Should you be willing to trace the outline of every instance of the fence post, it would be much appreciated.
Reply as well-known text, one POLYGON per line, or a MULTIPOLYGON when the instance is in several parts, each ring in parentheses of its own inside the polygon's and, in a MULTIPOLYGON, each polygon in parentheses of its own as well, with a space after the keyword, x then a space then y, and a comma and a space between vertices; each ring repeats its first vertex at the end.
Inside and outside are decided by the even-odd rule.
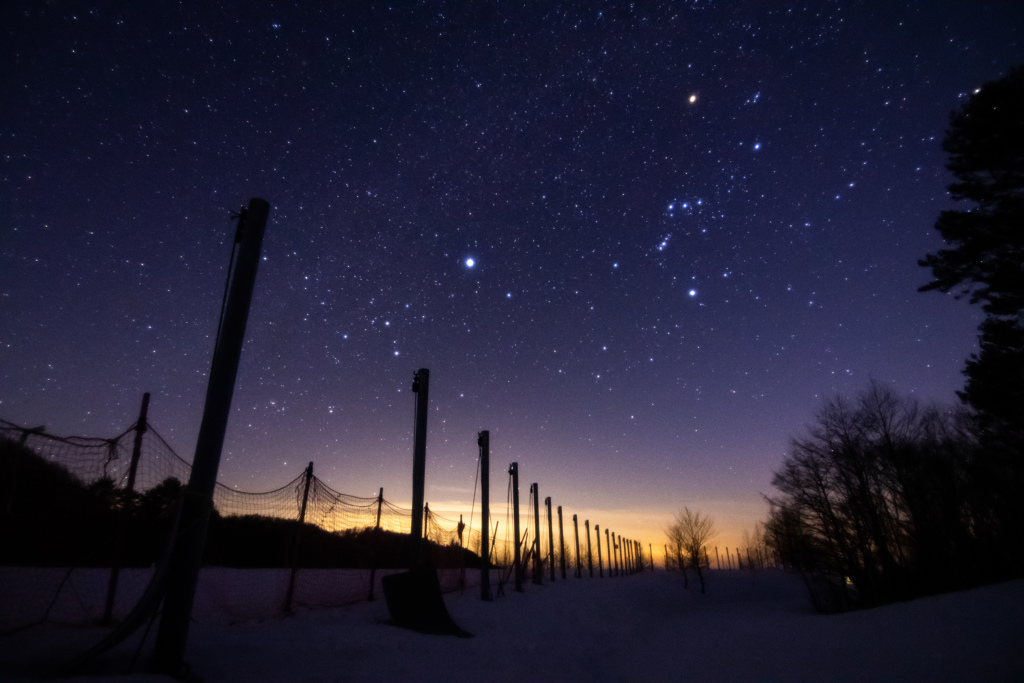
MULTIPOLYGON (((605 527, 605 535, 606 551, 609 572, 609 576, 612 577, 612 549, 610 541, 610 534, 609 530, 605 527)), ((599 566, 600 564, 600 547, 599 549, 599 566)))
POLYGON ((600 533, 600 526, 595 523, 595 532, 597 540, 598 566, 599 578, 603 578, 603 570, 602 555, 600 533))
POLYGON ((427 512, 424 503, 426 448, 429 390, 429 369, 422 368, 414 373, 412 391, 415 395, 415 414, 414 447, 411 535, 412 545, 412 568, 421 568, 423 559, 423 539, 425 535, 422 525, 427 512))
POLYGON ((653 558, 653 550, 652 545, 653 544, 649 543, 649 556, 651 561, 651 565, 652 573, 654 572, 655 568, 653 558))
POLYGON ((559 523, 560 549, 560 565, 562 578, 566 580, 566 563, 565 559, 566 551, 564 543, 563 526, 562 506, 558 506, 557 510, 559 523))
POLYGON ((378 507, 376 519, 375 529, 379 529, 380 527, 381 514, 382 510, 383 496, 383 487, 380 487, 379 491, 378 500, 378 507))
POLYGON ((294 541, 292 557, 292 564, 284 607, 285 614, 290 613, 294 592, 295 579, 297 573, 299 557, 300 540, 304 524, 310 487, 313 475, 313 462, 310 462, 305 472, 305 480, 304 491, 294 541))
POLYGON ((667 571, 669 571, 669 555, 667 549, 667 544, 663 545, 665 569, 667 571))
POLYGON ((716 565, 717 569, 721 570, 721 566, 720 559, 717 546, 715 546, 716 556, 716 565))
POLYGON ((424 503, 423 508, 423 538, 429 543, 429 528, 430 518, 429 503, 424 503))
POLYGON ((253 198, 239 220, 239 248, 229 293, 224 309, 220 335, 215 345, 204 408, 190 478, 185 490, 180 511, 180 532, 173 548, 163 610, 153 653, 152 670, 178 677, 182 674, 184 653, 209 520, 213 509, 213 496, 242 348, 270 204, 263 199, 253 198))
MULTIPOLYGON (((122 507, 112 560, 104 613, 101 624, 108 625, 112 622, 112 617, 119 576, 130 519, 134 509, 133 492, 144 434, 147 430, 147 421, 150 393, 146 392, 143 396, 139 417, 136 423, 133 450, 129 468, 127 480, 122 498, 122 507)), ((27 432, 23 436, 23 443, 27 432)))
POLYGON ((481 518, 481 540, 480 557, 481 599, 485 601, 491 601, 491 595, 489 581, 490 550, 489 515, 489 430, 479 431, 478 440, 480 467, 481 499, 482 503, 481 518))
MULTIPOLYGON (((375 547, 370 576, 368 601, 374 601, 375 577, 379 555, 379 549, 381 541, 378 533, 375 532, 373 542, 375 547)), ((380 487, 378 497, 378 507, 375 527, 375 531, 379 531, 381 517, 383 498, 383 487, 380 487)))
POLYGON ((518 466, 517 462, 511 462, 509 472, 511 479, 513 502, 514 564, 515 588, 516 592, 523 592, 523 570, 521 562, 521 551, 519 498, 518 479, 518 466))
POLYGON ((538 585, 542 584, 543 576, 543 572, 540 560, 540 553, 541 549, 540 540, 539 492, 539 488, 538 483, 534 482, 531 486, 531 491, 533 495, 535 518, 535 536, 533 544, 534 548, 533 563, 533 583, 538 585))
POLYGON ((581 578, 581 562, 579 542, 578 531, 578 523, 577 514, 573 514, 574 534, 575 539, 576 563, 576 578, 581 578))
POLYGON ((589 520, 585 520, 585 528, 587 541, 588 559, 588 567, 589 577, 593 579, 593 572, 592 551, 590 531, 589 524, 589 520))
MULTIPOLYGON (((608 545, 609 561, 609 572, 610 576, 618 576, 618 547, 615 540, 615 533, 610 533, 610 541, 608 545)), ((606 540, 608 540, 608 535, 609 531, 606 528, 606 540)))
POLYGON ((553 537, 552 510, 551 500, 550 496, 545 498, 545 503, 547 511, 547 516, 549 535, 549 550, 550 580, 554 582, 555 578, 554 554, 553 537))

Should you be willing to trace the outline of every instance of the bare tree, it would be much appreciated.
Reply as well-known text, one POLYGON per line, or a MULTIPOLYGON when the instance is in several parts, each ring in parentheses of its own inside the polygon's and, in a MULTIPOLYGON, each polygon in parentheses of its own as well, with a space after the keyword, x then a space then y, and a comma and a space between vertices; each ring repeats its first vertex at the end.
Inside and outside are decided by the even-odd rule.
POLYGON ((688 566, 696 571, 701 584, 701 593, 705 593, 704 569, 705 547, 716 535, 711 517, 684 507, 682 511, 677 513, 673 521, 666 530, 670 543, 670 550, 675 556, 675 562, 684 573, 684 586, 688 586, 685 570, 688 566))
POLYGON ((803 435, 791 441, 790 451, 772 480, 780 495, 768 498, 771 507, 764 540, 781 560, 827 589, 830 608, 844 609, 851 600, 865 606, 958 586, 969 572, 980 519, 971 506, 969 480, 971 441, 957 425, 963 420, 956 412, 922 405, 873 382, 854 401, 838 397, 826 400, 803 435))

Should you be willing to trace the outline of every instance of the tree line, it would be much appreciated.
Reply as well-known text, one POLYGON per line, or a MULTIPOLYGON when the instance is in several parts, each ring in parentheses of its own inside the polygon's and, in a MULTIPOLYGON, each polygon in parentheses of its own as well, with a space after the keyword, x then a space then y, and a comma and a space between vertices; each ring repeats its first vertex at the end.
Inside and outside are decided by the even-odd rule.
POLYGON ((874 382, 855 398, 827 398, 803 434, 792 439, 790 449, 772 482, 777 494, 766 497, 770 507, 764 539, 780 561, 804 574, 818 609, 835 610, 882 603, 1024 576, 1024 376, 1024 67, 1013 68, 1003 79, 982 85, 952 117, 943 143, 955 181, 948 186, 951 198, 968 206, 941 212, 935 226, 948 247, 919 261, 935 278, 919 290, 945 292, 981 305, 986 316, 979 328, 979 351, 967 359, 959 407, 928 406, 874 382))

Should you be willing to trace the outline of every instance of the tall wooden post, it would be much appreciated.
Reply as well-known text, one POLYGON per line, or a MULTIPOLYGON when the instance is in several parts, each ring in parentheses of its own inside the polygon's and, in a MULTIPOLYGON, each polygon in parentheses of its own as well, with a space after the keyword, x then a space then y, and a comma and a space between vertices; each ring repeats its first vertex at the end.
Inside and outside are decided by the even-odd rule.
POLYGON ((651 562, 651 566, 652 574, 654 571, 653 550, 652 545, 653 544, 649 543, 649 555, 651 562))
POLYGON ((429 524, 430 518, 429 503, 424 503, 423 508, 423 536, 424 540, 429 541, 429 524))
POLYGON ((489 431, 483 430, 478 433, 478 440, 480 467, 481 497, 482 506, 481 515, 481 542, 480 553, 481 567, 480 571, 481 589, 481 599, 485 601, 491 600, 491 594, 489 582, 490 555, 489 528, 489 431))
MULTIPOLYGON (((605 527, 605 539, 606 545, 607 563, 609 571, 609 577, 613 577, 612 570, 612 565, 613 561, 612 558, 613 550, 612 545, 610 539, 610 534, 609 530, 605 527)), ((599 556, 600 558, 600 551, 599 556)))
POLYGON ((593 578, 594 574, 593 573, 592 550, 590 531, 589 524, 589 520, 585 520, 585 528, 587 541, 588 559, 588 569, 589 577, 593 578))
MULTIPOLYGON (((375 533, 373 540, 374 549, 373 558, 373 562, 371 566, 368 597, 368 601, 372 602, 374 600, 375 578, 381 542, 380 536, 375 533)), ((380 487, 378 497, 378 508, 376 518, 375 531, 379 530, 382 510, 383 498, 383 487, 380 487)))
POLYGON ((560 565, 562 578, 566 580, 566 558, 565 560, 566 551, 563 532, 563 525, 562 506, 558 506, 557 510, 559 525, 560 549, 560 565))
POLYGON ((576 556, 576 578, 581 578, 581 564, 580 549, 578 531, 578 521, 577 514, 573 514, 573 518, 576 556))
POLYGON ((540 559, 541 543, 539 507, 539 488, 536 482, 531 485, 531 490, 534 502, 535 522, 533 565, 533 583, 538 585, 542 584, 543 572, 540 559))
POLYGON ((148 409, 150 398, 150 393, 146 392, 143 396, 139 417, 136 423, 132 456, 122 499, 122 507, 109 579, 104 614, 101 623, 106 626, 111 623, 120 570, 130 519, 134 511, 134 487, 144 434, 147 430, 148 409))
POLYGON ((292 556, 292 566, 289 578, 289 582, 286 594, 284 608, 285 614, 290 613, 294 592, 295 579, 297 572, 299 559, 300 541, 304 525, 310 486, 313 476, 313 462, 310 462, 305 471, 305 480, 303 496, 301 504, 294 542, 292 556))
POLYGON ((375 529, 379 529, 380 525, 382 509, 383 497, 383 487, 379 487, 378 504, 378 508, 377 512, 376 519, 375 529))
POLYGON ((595 523, 595 532, 597 540, 598 568, 599 578, 603 578, 603 573, 602 558, 600 526, 595 523))
POLYGON ((511 477, 511 481, 513 500, 513 522, 514 544, 514 566, 515 588, 517 592, 523 592, 523 570, 521 558, 521 550, 519 497, 518 480, 518 465, 516 461, 510 464, 509 473, 511 477))
POLYGON ((412 391, 415 395, 415 414, 413 466, 413 480, 411 534, 413 553, 412 562, 414 567, 419 567, 422 561, 424 505, 426 446, 429 391, 429 369, 422 368, 414 373, 412 391))
POLYGON ((547 511, 547 516, 549 536, 549 554, 548 559, 550 567, 550 580, 554 582, 555 578, 554 553, 553 536, 552 511, 552 505, 550 496, 545 498, 545 503, 547 511))
MULTIPOLYGON (((618 548, 615 542, 615 533, 610 533, 610 541, 608 545, 609 551, 609 572, 610 576, 618 576, 618 571, 617 552, 618 548)), ((608 531, 606 528, 606 535, 608 531)))
POLYGON ((183 658, 209 520, 213 507, 213 495, 245 333, 270 204, 266 200, 254 198, 240 217, 240 243, 229 294, 224 310, 220 335, 214 351, 205 404, 190 476, 180 509, 180 530, 170 561, 170 570, 162 615, 154 648, 152 667, 157 672, 178 676, 183 673, 183 658))

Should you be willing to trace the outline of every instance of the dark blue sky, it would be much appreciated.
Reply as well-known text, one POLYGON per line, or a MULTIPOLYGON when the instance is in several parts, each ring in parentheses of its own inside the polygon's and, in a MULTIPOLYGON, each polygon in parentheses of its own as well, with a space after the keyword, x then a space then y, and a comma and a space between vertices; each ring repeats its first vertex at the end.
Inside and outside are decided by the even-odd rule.
POLYGON ((927 401, 953 402, 980 318, 964 301, 915 291, 930 275, 915 262, 941 245, 931 225, 947 201, 942 139, 949 115, 976 88, 1024 60, 1024 3, 963 2, 385 3, 4 3, 2 15, 0 230, 0 418, 61 433, 111 437, 133 422, 142 392, 152 391, 151 423, 186 459, 194 448, 233 229, 228 216, 255 195, 273 204, 221 470, 222 482, 248 490, 276 489, 313 460, 318 475, 339 491, 408 502, 411 474, 412 372, 426 366, 432 373, 427 499, 436 511, 469 509, 478 429, 490 429, 498 506, 508 460, 568 510, 602 514, 628 536, 652 538, 682 504, 712 512, 729 540, 760 518, 774 467, 824 395, 857 392, 872 378, 927 401))

